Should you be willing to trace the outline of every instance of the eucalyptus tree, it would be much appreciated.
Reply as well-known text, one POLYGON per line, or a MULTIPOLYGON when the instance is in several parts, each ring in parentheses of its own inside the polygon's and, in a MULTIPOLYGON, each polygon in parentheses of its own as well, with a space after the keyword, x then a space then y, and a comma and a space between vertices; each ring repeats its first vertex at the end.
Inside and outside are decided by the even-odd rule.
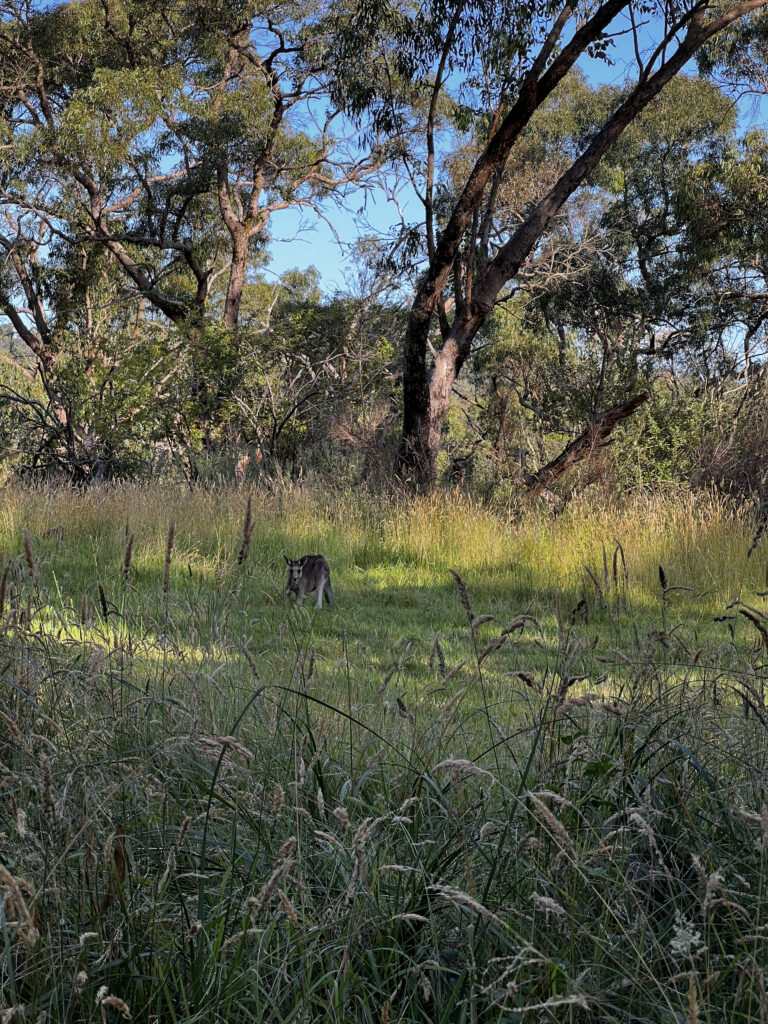
MULTIPOLYGON (((433 0, 417 7, 378 0, 367 0, 356 9, 361 37, 380 40, 381 60, 393 67, 392 82, 409 82, 412 109, 421 110, 422 158, 418 166, 411 164, 413 180, 423 204, 424 265, 412 299, 403 352, 403 428, 397 463, 398 474, 416 487, 431 487, 454 382, 495 304, 518 275, 569 198, 584 184, 622 133, 712 37, 766 5, 766 0, 746 0, 725 5, 707 0, 691 0, 675 5, 648 0, 605 0, 592 4, 532 0, 525 4, 503 0, 433 0), (505 237, 486 245, 504 171, 533 116, 583 56, 606 57, 614 34, 627 33, 634 44, 635 70, 611 105, 543 193, 520 207, 519 219, 505 237), (472 125, 483 132, 483 149, 467 170, 460 191, 446 198, 439 181, 440 143, 453 143, 439 117, 449 105, 454 108, 456 130, 472 125), (462 271, 459 260, 462 251, 471 254, 462 271)), ((370 97, 367 107, 390 123, 402 108, 402 86, 398 92, 370 97)))
POLYGON ((310 208, 319 213, 324 200, 343 198, 381 168, 387 148, 377 135, 366 148, 345 118, 343 108, 331 100, 334 70, 329 60, 328 37, 337 31, 338 14, 329 17, 327 4, 320 0, 300 4, 289 2, 250 2, 241 10, 210 4, 215 13, 208 22, 195 4, 195 24, 191 34, 193 49, 204 56, 205 65, 197 70, 194 102, 186 108, 175 130, 187 163, 197 165, 210 177, 221 221, 231 238, 223 318, 226 326, 236 327, 253 244, 265 239, 272 214, 291 208, 310 208))
POLYGON ((741 138, 732 140, 721 154, 699 161, 691 167, 676 196, 677 208, 686 227, 679 244, 688 266, 703 265, 710 271, 700 284, 710 298, 698 320, 697 346, 702 358, 702 369, 714 376, 739 372, 746 385, 768 353, 768 137, 764 130, 751 129, 741 138))
MULTIPOLYGON (((191 243, 181 233, 188 213, 169 199, 165 209, 165 243, 142 247, 133 242, 126 224, 130 203, 185 177, 184 172, 163 167, 158 138, 167 107, 180 95, 180 77, 167 74, 180 55, 168 5, 152 2, 132 8, 84 3, 39 10, 30 3, 11 0, 0 5, 0 250, 3 260, 0 276, 0 309, 35 356, 42 394, 25 405, 34 428, 33 462, 52 462, 40 453, 56 453, 54 460, 76 476, 86 475, 103 441, 91 429, 87 398, 95 399, 91 370, 127 355, 132 322, 146 320, 145 305, 179 322, 205 291, 206 275, 191 243), (197 273, 196 288, 178 274, 180 260, 197 273)), ((22 405, 25 395, 3 389, 2 399, 22 405)))
MULTIPOLYGON (((0 207, 6 229, 0 242, 16 271, 16 290, 28 310, 41 303, 30 302, 31 274, 22 265, 31 245, 40 256, 51 239, 103 247, 121 270, 130 289, 174 323, 201 316, 223 277, 223 320, 228 327, 236 327, 246 274, 256 246, 266 241, 271 215, 294 206, 313 208, 378 170, 383 152, 377 141, 362 152, 357 133, 346 139, 339 110, 329 99, 325 4, 251 0, 223 6, 215 0, 81 0, 52 7, 27 0, 0 2, 0 129, 2 133, 0 207)), ((28 333, 40 324, 20 314, 7 287, 2 308, 41 356, 43 340, 28 333)))
MULTIPOLYGON (((764 354, 768 319, 768 143, 765 132, 753 128, 739 134, 735 107, 727 93, 703 77, 679 76, 655 105, 635 122, 606 158, 603 228, 612 241, 610 249, 639 310, 636 346, 624 345, 625 352, 672 360, 681 355, 705 380, 724 381, 738 371, 746 380, 764 354)), ((574 294, 572 306, 578 318, 587 305, 574 294)))
MULTIPOLYGON (((659 375, 681 395, 707 392, 719 407, 724 394, 742 393, 761 376, 768 323, 766 292, 766 143, 754 129, 740 138, 734 105, 716 85, 698 76, 681 75, 636 119, 607 154, 588 185, 564 207, 486 325, 469 373, 473 391, 460 389, 486 444, 491 440, 496 475, 518 475, 509 453, 528 448, 528 486, 535 488, 591 451, 585 444, 565 462, 556 451, 569 439, 620 410, 635 411, 644 392, 659 396, 659 375)), ((537 180, 526 169, 536 160, 556 168, 565 157, 585 113, 605 106, 613 87, 592 88, 577 80, 536 113, 507 167, 501 189, 528 194, 537 180)), ((493 232, 503 233, 516 209, 498 202, 493 232)), ((656 441, 679 446, 682 439, 662 438, 656 430, 656 441)), ((646 410, 653 419, 659 412, 659 402, 646 410)))
MULTIPOLYGON (((212 312, 229 329, 236 328, 248 270, 262 259, 273 213, 291 208, 321 209, 378 170, 385 153, 377 138, 364 150, 355 131, 346 137, 340 108, 332 102, 326 40, 329 32, 327 6, 319 0, 300 5, 290 0, 242 0, 225 6, 215 0, 79 0, 52 6, 39 0, 0 0, 0 310, 33 352, 47 400, 46 422, 79 433, 81 426, 70 422, 77 404, 65 393, 81 351, 109 348, 115 332, 104 317, 83 316, 83 297, 94 289, 93 267, 109 282, 110 305, 123 304, 122 322, 130 322, 140 309, 145 329, 177 324, 205 361, 222 339, 205 335, 212 312), (76 287, 73 274, 80 260, 87 269, 76 287)), ((177 346, 178 334, 167 333, 170 347, 177 346)))
MULTIPOLYGON (((725 290, 719 291, 718 264, 726 254, 726 244, 703 246, 693 241, 706 206, 693 201, 692 190, 706 168, 720 167, 739 146, 734 105, 716 86, 700 77, 681 75, 635 120, 609 152, 589 183, 586 226, 579 222, 574 232, 571 220, 558 221, 560 254, 548 281, 545 266, 530 284, 548 321, 561 338, 566 329, 597 339, 601 350, 597 375, 602 382, 615 360, 624 364, 627 387, 642 357, 660 358, 702 345, 704 324, 719 319, 724 327, 733 322, 725 290), (566 266, 571 251, 582 252, 584 236, 592 240, 592 252, 581 267, 566 266)), ((595 414, 599 411, 601 387, 593 398, 595 414)), ((537 270, 541 256, 528 262, 537 270)))

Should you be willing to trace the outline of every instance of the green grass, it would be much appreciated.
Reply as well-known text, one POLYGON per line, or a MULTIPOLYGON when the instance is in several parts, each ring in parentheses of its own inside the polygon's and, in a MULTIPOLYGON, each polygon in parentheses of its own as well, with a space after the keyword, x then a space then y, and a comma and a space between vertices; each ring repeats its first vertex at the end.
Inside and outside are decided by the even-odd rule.
POLYGON ((766 711, 764 706, 766 557, 752 516, 707 496, 633 499, 610 508, 575 504, 559 516, 488 509, 457 495, 399 502, 360 492, 282 485, 252 495, 253 533, 245 565, 237 566, 246 495, 234 489, 187 490, 125 486, 89 492, 7 489, 0 514, 0 544, 7 569, 0 618, 0 881, 0 1020, 140 1021, 763 1021, 768 1010, 765 990, 766 711), (322 552, 331 564, 336 606, 287 608, 283 556, 322 552), (170 520, 175 522, 167 591, 163 586, 170 520), (121 572, 129 534, 134 535, 130 572, 121 572))

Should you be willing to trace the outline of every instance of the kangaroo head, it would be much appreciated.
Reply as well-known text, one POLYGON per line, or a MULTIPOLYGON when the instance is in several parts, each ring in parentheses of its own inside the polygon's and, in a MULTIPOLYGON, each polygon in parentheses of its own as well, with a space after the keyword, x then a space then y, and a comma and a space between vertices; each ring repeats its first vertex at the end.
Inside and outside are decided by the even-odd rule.
POLYGON ((304 565, 304 561, 297 561, 289 559, 285 554, 284 558, 288 566, 289 572, 289 583, 295 583, 302 577, 304 565))

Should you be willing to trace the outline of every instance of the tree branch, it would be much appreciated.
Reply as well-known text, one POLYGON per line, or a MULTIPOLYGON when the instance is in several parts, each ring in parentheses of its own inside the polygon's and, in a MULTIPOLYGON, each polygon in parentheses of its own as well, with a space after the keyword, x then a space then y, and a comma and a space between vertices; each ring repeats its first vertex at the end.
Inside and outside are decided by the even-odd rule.
POLYGON ((554 480, 578 463, 590 457, 595 450, 604 446, 608 437, 614 430, 620 421, 630 416, 650 398, 649 393, 642 393, 608 410, 600 416, 577 438, 568 445, 561 454, 541 468, 537 473, 527 476, 525 480, 527 488, 532 495, 536 495, 547 489, 554 480))

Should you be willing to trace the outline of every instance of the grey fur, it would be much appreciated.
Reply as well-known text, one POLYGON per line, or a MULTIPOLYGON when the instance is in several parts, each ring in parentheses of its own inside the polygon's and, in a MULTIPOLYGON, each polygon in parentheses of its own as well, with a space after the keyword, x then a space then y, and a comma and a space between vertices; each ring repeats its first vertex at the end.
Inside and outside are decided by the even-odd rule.
POLYGON ((307 593, 317 592, 316 607, 321 609, 324 596, 328 604, 334 604, 335 600, 331 586, 329 565, 326 559, 321 555, 305 555, 297 560, 293 560, 284 555, 285 560, 288 566, 288 579, 285 591, 285 600, 290 600, 291 594, 295 595, 297 605, 300 605, 307 593))

